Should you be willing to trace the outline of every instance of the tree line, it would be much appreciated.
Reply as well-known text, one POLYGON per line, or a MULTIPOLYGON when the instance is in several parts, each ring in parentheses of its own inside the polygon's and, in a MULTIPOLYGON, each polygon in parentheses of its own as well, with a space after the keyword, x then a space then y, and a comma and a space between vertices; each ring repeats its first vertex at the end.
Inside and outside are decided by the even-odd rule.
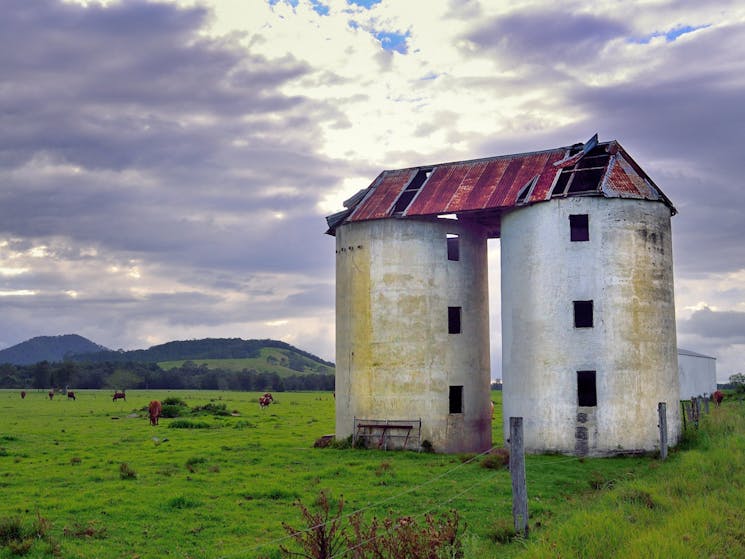
POLYGON ((47 390, 51 388, 102 389, 175 389, 258 391, 334 391, 334 375, 324 374, 306 374, 281 377, 276 373, 261 372, 253 369, 245 369, 238 371, 209 367, 186 360, 181 366, 165 370, 155 363, 127 362, 78 362, 74 361, 54 362, 42 361, 33 365, 0 364, 0 388, 13 389, 34 389, 47 390))

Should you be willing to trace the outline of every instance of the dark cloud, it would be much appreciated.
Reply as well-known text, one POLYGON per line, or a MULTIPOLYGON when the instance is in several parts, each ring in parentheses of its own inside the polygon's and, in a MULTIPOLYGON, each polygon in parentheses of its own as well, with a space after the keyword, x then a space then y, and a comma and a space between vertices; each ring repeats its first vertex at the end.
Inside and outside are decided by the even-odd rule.
POLYGON ((628 33, 627 27, 621 22, 587 13, 572 13, 565 11, 537 9, 517 11, 488 20, 469 33, 466 38, 480 49, 499 53, 510 58, 519 59, 521 63, 536 62, 552 67, 558 61, 572 64, 590 59, 610 41, 628 33))
POLYGON ((708 307, 694 312, 689 319, 680 322, 679 327, 682 333, 693 334, 705 338, 717 338, 731 344, 745 344, 745 312, 729 311, 714 311, 708 307))

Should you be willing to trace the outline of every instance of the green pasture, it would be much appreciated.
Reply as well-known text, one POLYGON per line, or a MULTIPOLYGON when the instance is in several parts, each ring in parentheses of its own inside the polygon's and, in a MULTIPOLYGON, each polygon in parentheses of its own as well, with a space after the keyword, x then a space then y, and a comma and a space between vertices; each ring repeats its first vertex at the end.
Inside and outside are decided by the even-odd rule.
MULTIPOLYGON (((279 544, 290 545, 281 523, 302 527, 295 500, 311 505, 322 490, 345 500, 344 514, 360 511, 367 517, 436 514, 456 509, 462 518, 465 556, 477 559, 507 557, 745 557, 745 488, 745 423, 742 405, 734 402, 712 413, 700 430, 663 464, 651 457, 582 460, 564 456, 529 456, 526 461, 532 534, 527 541, 510 540, 511 488, 508 470, 486 466, 488 457, 312 447, 315 439, 334 431, 334 401, 331 393, 275 393, 275 404, 261 411, 256 393, 205 391, 127 391, 127 401, 112 402, 110 391, 80 391, 75 402, 31 390, 23 401, 17 391, 0 391, 0 545, 5 525, 19 522, 31 533, 35 524, 43 524, 45 537, 30 542, 28 550, 0 546, 0 558, 16 557, 22 550, 26 557, 107 558, 280 558, 279 544), (149 425, 144 409, 150 400, 178 396, 192 408, 207 405, 225 409, 226 415, 205 414, 187 418, 195 428, 169 428, 181 419, 164 418, 156 428, 149 425)), ((497 425, 501 414, 501 393, 494 393, 497 425)), ((501 429, 494 425, 495 444, 501 445, 501 429)))

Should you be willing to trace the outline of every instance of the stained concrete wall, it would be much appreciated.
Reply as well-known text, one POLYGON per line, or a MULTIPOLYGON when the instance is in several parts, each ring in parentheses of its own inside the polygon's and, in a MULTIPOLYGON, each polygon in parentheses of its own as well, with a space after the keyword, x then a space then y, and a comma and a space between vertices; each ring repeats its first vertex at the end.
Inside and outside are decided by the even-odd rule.
POLYGON ((344 438, 352 434, 354 419, 422 419, 422 440, 430 441, 437 452, 483 451, 491 447, 488 287, 486 238, 483 231, 453 220, 420 221, 409 219, 385 219, 343 224, 336 232, 336 438, 344 438), (463 386, 463 413, 449 414, 449 386, 463 386), (462 333, 448 334, 448 308, 452 306, 462 307, 462 333), (447 233, 459 235, 460 260, 447 260, 447 233))
POLYGON ((714 357, 707 356, 679 348, 678 353, 678 358, 680 385, 680 400, 687 400, 694 396, 708 396, 717 390, 716 361, 714 357))
POLYGON ((674 445, 680 436, 679 389, 674 306, 670 210, 662 203, 636 200, 576 197, 549 201, 516 210, 503 217, 501 239, 504 430, 507 437, 509 416, 523 416, 525 448, 533 452, 552 451, 576 454, 601 455, 659 448, 657 402, 667 402, 669 442, 674 445), (597 406, 578 407, 577 371, 596 371, 597 406), (593 326, 589 328, 575 328, 573 301, 593 300, 593 326), (570 242, 570 214, 589 215, 589 241, 570 242))

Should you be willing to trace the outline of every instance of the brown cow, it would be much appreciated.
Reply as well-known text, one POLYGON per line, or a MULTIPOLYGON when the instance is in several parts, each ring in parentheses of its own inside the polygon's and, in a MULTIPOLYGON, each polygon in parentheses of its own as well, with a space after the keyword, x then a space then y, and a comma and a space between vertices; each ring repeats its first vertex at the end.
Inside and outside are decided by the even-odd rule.
POLYGON ((74 391, 67 391, 67 395, 68 399, 76 400, 76 396, 74 391))
POLYGON ((717 390, 712 395, 712 399, 715 403, 717 407, 719 407, 724 397, 724 395, 721 391, 717 390))
POLYGON ((26 395, 26 391, 24 390, 23 392, 22 390, 20 394, 22 399, 25 399, 26 395))
POLYGON ((124 390, 120 391, 115 391, 115 392, 113 396, 112 401, 116 401, 118 399, 122 399, 126 402, 126 395, 124 390))
POLYGON ((155 400, 150 402, 149 407, 149 414, 150 422, 152 426, 158 425, 158 420, 161 414, 162 410, 162 406, 160 401, 155 400))
POLYGON ((52 400, 54 396, 54 390, 50 390, 48 393, 49 399, 52 400))
POLYGON ((259 397, 259 401, 261 409, 265 408, 273 402, 273 396, 269 393, 265 393, 263 396, 259 397))

